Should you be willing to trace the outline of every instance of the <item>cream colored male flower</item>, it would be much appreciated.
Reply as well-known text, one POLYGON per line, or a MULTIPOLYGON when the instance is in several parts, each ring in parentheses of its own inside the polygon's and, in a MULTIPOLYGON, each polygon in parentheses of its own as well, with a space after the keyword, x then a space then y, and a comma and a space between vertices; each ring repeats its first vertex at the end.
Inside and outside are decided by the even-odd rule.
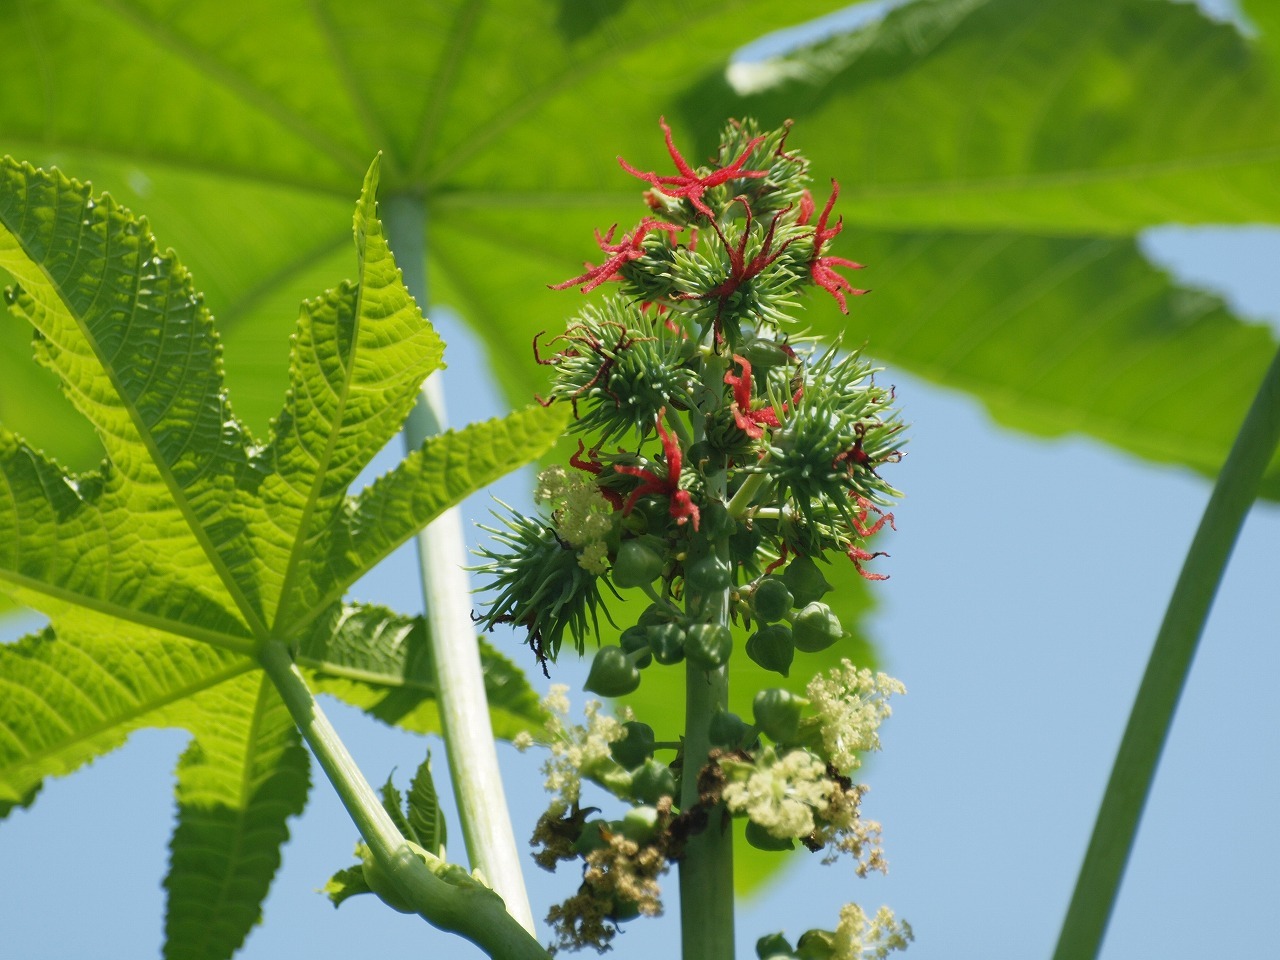
POLYGON ((746 813, 749 819, 777 838, 803 838, 816 830, 814 812, 826 808, 833 783, 827 778, 825 765, 817 757, 802 749, 792 750, 780 758, 772 747, 765 747, 753 765, 721 761, 731 781, 724 789, 722 798, 732 813, 746 813))
POLYGON ((546 504, 551 508, 553 524, 560 538, 579 551, 578 563, 583 569, 599 575, 605 573, 608 567, 605 539, 612 530, 614 507, 604 497, 593 479, 586 475, 566 471, 563 467, 556 465, 548 468, 539 475, 535 491, 535 501, 546 504))
POLYGON ((824 752, 832 765, 844 774, 860 767, 859 752, 880 749, 878 729, 882 721, 891 715, 889 696, 907 692, 901 682, 883 673, 875 673, 865 668, 859 669, 845 658, 837 668, 813 678, 807 686, 807 693, 820 725, 824 752))
POLYGON ((905 921, 898 921, 890 909, 882 906, 872 919, 868 920, 864 911, 856 904, 848 904, 840 910, 840 920, 831 943, 833 950, 831 960, 883 960, 890 952, 904 950, 914 938, 910 925, 905 921))

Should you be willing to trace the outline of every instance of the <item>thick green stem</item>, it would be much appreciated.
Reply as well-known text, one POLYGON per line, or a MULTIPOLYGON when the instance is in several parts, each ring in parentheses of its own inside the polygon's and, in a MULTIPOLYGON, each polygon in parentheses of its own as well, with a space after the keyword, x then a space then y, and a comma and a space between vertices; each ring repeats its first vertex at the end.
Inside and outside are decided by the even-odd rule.
POLYGON ((548 956, 531 934, 508 913, 500 897, 462 872, 433 858, 430 865, 415 854, 397 829, 318 704, 283 643, 272 640, 262 647, 258 660, 274 684, 302 734, 348 812, 383 873, 390 878, 404 899, 415 906, 428 922, 472 941, 491 956, 503 960, 547 960, 548 956))
MULTIPOLYGON (((679 869, 683 960, 734 960, 733 832, 721 806, 709 810, 706 829, 690 838, 679 869)), ((706 763, 711 746, 709 731, 712 716, 728 707, 727 667, 708 671, 688 661, 686 665, 686 714, 681 809, 690 810, 699 802, 698 773, 706 763)), ((729 625, 729 597, 728 589, 687 599, 689 613, 702 622, 729 625)), ((726 476, 722 471, 707 477, 707 502, 724 501, 726 476)), ((710 545, 713 553, 726 563, 729 559, 728 536, 721 536, 710 545)))
POLYGON ((1280 352, 1271 365, 1220 474, 1176 584, 1130 715, 1054 955, 1055 960, 1090 960, 1097 956, 1168 731, 1203 628, 1241 526, 1256 496, 1262 476, 1280 441, 1280 352))
MULTIPOLYGON (((460 513, 450 508, 417 536, 424 600, 432 644, 442 730, 469 862, 506 901, 508 910, 530 933, 535 929, 498 764, 475 628, 471 619, 470 582, 464 569, 467 559, 460 513)), ((422 197, 394 196, 382 205, 388 240, 397 257, 407 288, 425 310, 426 301, 425 242, 426 212, 422 197)), ((404 427, 405 446, 416 450, 428 437, 445 429, 443 394, 437 375, 430 377, 404 427)))

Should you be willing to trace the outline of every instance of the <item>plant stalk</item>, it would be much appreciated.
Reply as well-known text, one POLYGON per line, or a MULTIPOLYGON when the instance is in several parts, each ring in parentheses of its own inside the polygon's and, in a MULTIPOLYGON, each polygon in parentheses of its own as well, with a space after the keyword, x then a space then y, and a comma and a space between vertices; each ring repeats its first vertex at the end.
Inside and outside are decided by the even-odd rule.
MULTIPOLYGON (((733 831, 721 805, 709 810, 706 828, 689 839, 679 870, 683 960, 734 960, 733 831)), ((706 763, 711 746, 709 726, 713 716, 728 706, 727 665, 710 671, 686 661, 686 720, 681 801, 681 810, 691 810, 699 803, 698 774, 706 763)), ((729 626, 729 589, 689 599, 689 612, 702 622, 729 626)), ((726 490, 726 473, 722 470, 707 477, 707 502, 724 501, 726 490)), ((728 535, 721 535, 712 544, 713 553, 727 564, 729 557, 728 535)))
POLYGON ((471 879, 460 867, 447 865, 435 858, 426 863, 410 849, 322 710, 283 643, 274 640, 266 643, 259 652, 259 662, 277 689, 299 729, 383 872, 390 878, 404 899, 413 904, 428 922, 472 941, 491 956, 503 960, 548 960, 548 956, 531 934, 508 912, 499 895, 471 879))
MULTIPOLYGON (((511 914, 532 934, 534 924, 497 759, 475 627, 471 619, 471 586, 464 568, 467 558, 460 512, 451 507, 416 537, 426 615, 432 644, 442 731, 467 852, 472 867, 480 870, 489 885, 503 897, 511 914)), ((424 309, 427 303, 426 258, 426 207, 422 197, 400 195, 387 198, 382 207, 388 238, 409 291, 424 309)), ((404 427, 405 447, 411 451, 445 427, 443 391, 437 374, 429 377, 404 427)))
POLYGON ((1258 491, 1261 479, 1280 441, 1280 355, 1276 353, 1214 487, 1172 595, 1122 739, 1054 954, 1054 960, 1094 960, 1100 949, 1164 743, 1201 634, 1239 532, 1258 491))

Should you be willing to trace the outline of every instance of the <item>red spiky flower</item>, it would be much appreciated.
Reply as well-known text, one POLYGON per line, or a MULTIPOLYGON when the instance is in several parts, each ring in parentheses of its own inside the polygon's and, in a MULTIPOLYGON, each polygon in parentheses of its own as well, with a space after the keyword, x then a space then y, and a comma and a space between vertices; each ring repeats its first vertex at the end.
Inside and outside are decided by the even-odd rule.
MULTIPOLYGON (((746 358, 735 354, 732 360, 742 368, 742 375, 735 375, 732 368, 724 374, 724 382, 732 387, 734 398, 731 409, 737 426, 753 439, 763 436, 763 426, 777 427, 781 425, 778 411, 771 405, 757 409, 751 409, 752 397, 752 366, 746 358)), ((795 392, 791 400, 792 404, 798 403, 803 393, 803 383, 795 392)), ((784 403, 781 411, 784 416, 788 411, 788 404, 784 403)))
MULTIPOLYGON (((833 256, 823 256, 822 251, 827 243, 843 230, 842 217, 829 229, 827 225, 829 216, 839 195, 838 181, 832 179, 832 192, 818 219, 813 237, 813 258, 810 263, 810 272, 815 283, 834 297, 843 313, 849 313, 845 293, 852 295, 862 295, 869 291, 862 289, 854 288, 848 279, 835 272, 835 267, 845 267, 853 269, 862 269, 863 265, 845 258, 833 256)), ((814 205, 811 195, 806 191, 801 202, 799 224, 806 224, 813 213, 814 205)))
POLYGON ((669 153, 679 173, 665 176, 638 170, 619 157, 618 162, 627 172, 653 185, 661 192, 669 197, 688 199, 695 209, 714 222, 714 215, 702 200, 705 190, 732 180, 766 177, 769 170, 743 170, 742 167, 750 154, 766 137, 762 135, 751 140, 740 155, 728 166, 720 168, 703 177, 698 176, 674 145, 671 130, 663 117, 660 121, 669 153))
POLYGON ((624 264, 643 256, 643 241, 649 233, 655 230, 667 231, 674 241, 674 237, 682 228, 673 224, 646 217, 630 235, 625 235, 618 244, 611 243, 618 224, 614 223, 602 237, 597 229, 594 235, 601 250, 611 255, 605 262, 596 267, 586 264, 589 269, 581 275, 558 284, 548 285, 552 290, 562 290, 580 283, 584 284, 580 291, 588 293, 605 282, 622 278, 619 271, 624 264))
POLYGON ((688 491, 680 489, 678 483, 683 464, 682 454, 677 438, 665 428, 663 422, 666 408, 661 408, 657 415, 656 426, 662 444, 667 467, 665 477, 645 468, 622 464, 614 464, 615 471, 639 478, 644 481, 631 492, 622 509, 623 515, 629 515, 640 498, 652 494, 669 498, 670 503, 669 512, 679 525, 691 519, 695 531, 699 528, 700 514, 688 491))

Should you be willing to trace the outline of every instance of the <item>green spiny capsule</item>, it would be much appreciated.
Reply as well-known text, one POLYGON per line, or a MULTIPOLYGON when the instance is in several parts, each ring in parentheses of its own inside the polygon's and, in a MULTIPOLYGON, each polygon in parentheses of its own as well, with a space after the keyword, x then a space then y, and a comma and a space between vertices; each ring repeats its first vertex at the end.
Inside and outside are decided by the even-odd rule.
POLYGON ((620 646, 607 646, 601 648, 594 656, 584 690, 608 697, 617 697, 626 695, 637 689, 640 683, 640 672, 620 646))
POLYGON ((628 721, 622 724, 627 736, 610 744, 610 750, 614 760, 621 766, 629 770, 639 767, 654 754, 655 731, 649 725, 639 721, 628 721))
POLYGON ((794 605, 800 607, 817 600, 833 588, 811 558, 806 556, 798 556, 789 563, 781 579, 792 593, 794 605))
POLYGON ((778 688, 772 688, 758 691, 752 705, 755 725, 764 733, 777 743, 786 743, 794 740, 797 736, 802 707, 807 701, 784 689, 778 688))
POLYGON ((757 585, 751 595, 751 605, 754 616, 763 623, 772 623, 783 619, 793 606, 794 598, 786 584, 781 578, 770 576, 762 579, 757 585))
POLYGON ((669 665, 681 662, 684 658, 685 631, 678 624, 664 623, 646 628, 646 634, 653 657, 660 664, 669 665))
POLYGON ((651 757, 632 775, 631 788, 631 795, 647 803, 657 803, 664 795, 673 797, 677 794, 674 774, 671 769, 660 761, 651 757))
POLYGON ((843 628, 838 618, 827 604, 815 601, 804 606, 798 613, 792 623, 792 636, 796 648, 804 652, 811 653, 828 648, 843 637, 843 628))
POLYGON ((610 572, 613 583, 622 588, 638 588, 650 584, 661 574, 664 562, 662 556, 648 545, 638 539, 624 541, 619 548, 610 572))
POLYGON ((764 851, 782 851, 794 849, 795 845, 792 838, 779 838, 772 835, 764 828, 752 821, 748 821, 745 832, 745 838, 751 846, 764 851))
POLYGON ((748 639, 745 649, 749 658, 764 669, 788 676, 794 657, 795 646, 793 642, 791 629, 785 624, 773 624, 759 629, 748 639))
POLYGON ((732 633, 728 627, 720 624, 695 624, 687 629, 683 652, 689 661, 708 670, 715 669, 725 664, 731 655, 733 646, 732 633))

